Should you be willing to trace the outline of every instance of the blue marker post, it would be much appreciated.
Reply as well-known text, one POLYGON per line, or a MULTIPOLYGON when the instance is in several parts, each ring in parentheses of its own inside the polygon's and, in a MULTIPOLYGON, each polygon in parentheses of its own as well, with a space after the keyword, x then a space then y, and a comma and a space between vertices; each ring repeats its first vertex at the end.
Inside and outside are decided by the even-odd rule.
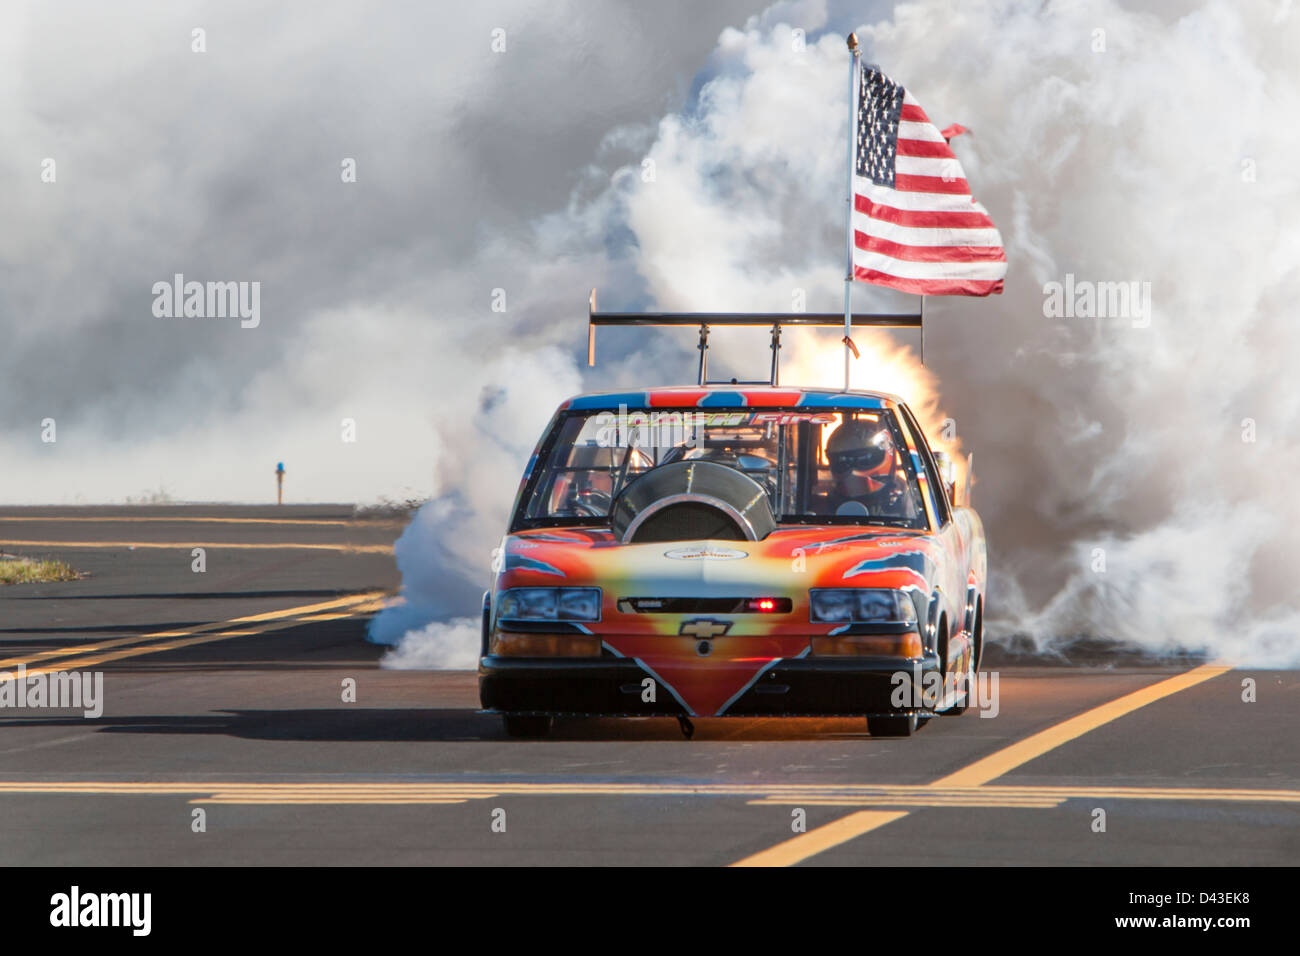
POLYGON ((277 505, 282 505, 282 492, 285 470, 283 462, 278 462, 275 473, 277 480, 277 505))

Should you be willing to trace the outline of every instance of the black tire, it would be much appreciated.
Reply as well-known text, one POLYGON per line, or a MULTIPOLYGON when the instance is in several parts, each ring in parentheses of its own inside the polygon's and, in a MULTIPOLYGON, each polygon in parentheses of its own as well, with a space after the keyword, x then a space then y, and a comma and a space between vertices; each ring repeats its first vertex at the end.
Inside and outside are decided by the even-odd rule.
POLYGON ((867 717, 868 731, 872 737, 904 737, 911 736, 916 730, 918 726, 918 718, 916 712, 905 715, 896 715, 873 717, 867 717))
POLYGON ((550 732, 552 725, 552 717, 544 715, 529 715, 507 714, 502 716, 507 735, 517 738, 539 738, 547 736, 550 732))

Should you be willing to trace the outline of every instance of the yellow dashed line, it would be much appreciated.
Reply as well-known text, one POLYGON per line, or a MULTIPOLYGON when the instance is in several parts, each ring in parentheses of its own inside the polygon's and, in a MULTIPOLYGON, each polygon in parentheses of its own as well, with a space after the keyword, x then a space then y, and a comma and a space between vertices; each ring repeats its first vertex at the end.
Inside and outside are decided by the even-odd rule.
POLYGON ((858 811, 840 819, 797 836, 759 853, 751 855, 731 865, 737 867, 787 866, 843 843, 906 816, 907 812, 873 811, 858 811))

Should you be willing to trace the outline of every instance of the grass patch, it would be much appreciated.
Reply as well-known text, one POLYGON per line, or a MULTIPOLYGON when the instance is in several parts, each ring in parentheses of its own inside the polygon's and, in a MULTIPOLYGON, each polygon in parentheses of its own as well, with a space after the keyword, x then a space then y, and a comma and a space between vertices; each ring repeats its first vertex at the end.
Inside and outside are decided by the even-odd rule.
POLYGON ((376 503, 368 505, 354 505, 353 513, 354 517, 359 519, 390 518, 409 518, 424 504, 431 499, 427 497, 421 498, 407 498, 399 501, 383 495, 376 503))
POLYGON ((66 563, 52 559, 33 559, 0 554, 0 584, 40 583, 77 580, 81 575, 66 563))

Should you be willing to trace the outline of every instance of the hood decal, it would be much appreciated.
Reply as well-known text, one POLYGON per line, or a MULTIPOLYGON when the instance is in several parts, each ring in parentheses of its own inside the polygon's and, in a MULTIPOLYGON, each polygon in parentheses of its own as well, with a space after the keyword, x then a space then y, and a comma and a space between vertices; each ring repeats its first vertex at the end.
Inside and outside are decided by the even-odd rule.
POLYGON ((720 636, 711 640, 711 652, 705 657, 697 652, 698 638, 686 636, 657 634, 605 635, 602 642, 620 657, 632 658, 670 692, 690 716, 720 716, 769 669, 783 659, 804 656, 810 648, 808 635, 720 636))
POLYGON ((508 571, 519 570, 531 571, 551 575, 566 577, 565 572, 553 565, 535 558, 508 552, 505 559, 504 569, 508 571))
POLYGON ((699 547, 686 547, 673 549, 663 553, 665 557, 677 560, 734 560, 748 557, 748 552, 735 549, 710 545, 699 547))
POLYGON ((846 580, 862 574, 892 570, 910 570, 925 578, 932 564, 926 552, 918 550, 898 552, 860 561, 844 572, 843 576, 846 580))

